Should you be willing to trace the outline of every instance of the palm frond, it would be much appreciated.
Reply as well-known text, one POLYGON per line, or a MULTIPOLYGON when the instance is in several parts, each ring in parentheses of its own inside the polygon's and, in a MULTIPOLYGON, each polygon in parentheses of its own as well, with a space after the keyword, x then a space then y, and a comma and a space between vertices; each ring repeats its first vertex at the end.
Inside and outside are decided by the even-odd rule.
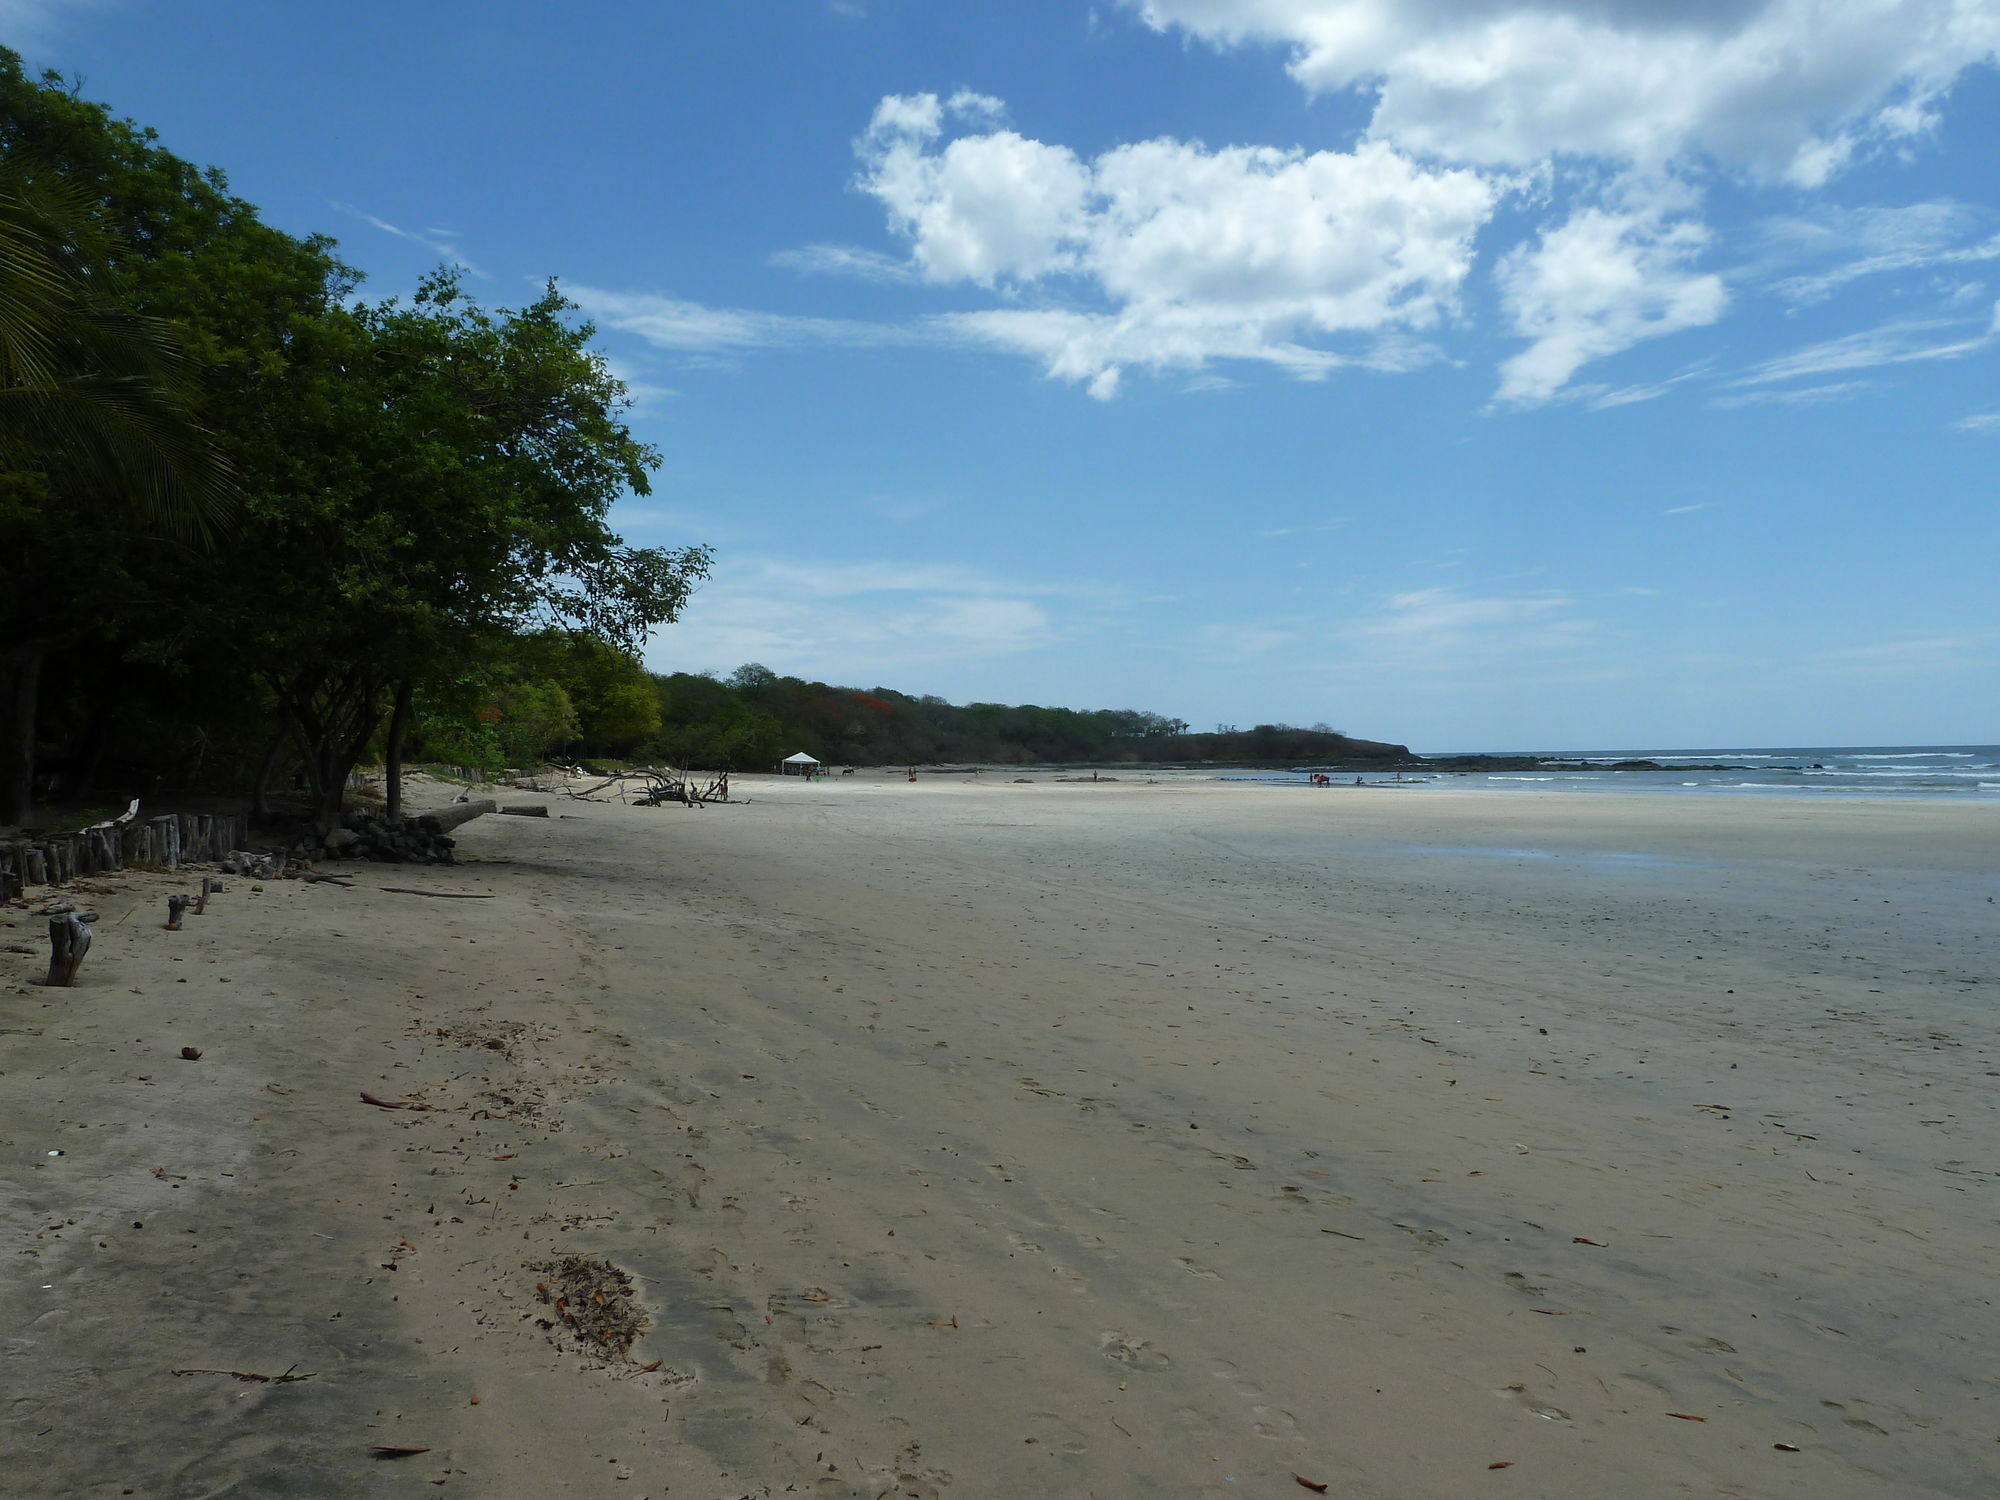
POLYGON ((115 295, 115 242, 101 228, 89 193, 17 157, 0 160, 0 418, 0 448, 11 462, 40 470, 77 499, 121 501, 147 520, 183 537, 207 534, 234 506, 234 478, 214 439, 193 414, 197 383, 172 326, 119 305, 115 295))

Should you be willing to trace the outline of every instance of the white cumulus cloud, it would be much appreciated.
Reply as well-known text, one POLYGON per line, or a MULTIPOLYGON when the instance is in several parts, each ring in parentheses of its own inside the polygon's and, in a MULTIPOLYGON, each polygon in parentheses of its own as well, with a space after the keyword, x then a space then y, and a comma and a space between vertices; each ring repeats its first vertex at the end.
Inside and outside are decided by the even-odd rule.
MULTIPOLYGON (((1518 405, 1551 399, 1582 366, 1647 340, 1717 320, 1727 300, 1721 280, 1693 265, 1709 236, 1698 218, 1700 182, 1717 171, 1756 184, 1815 189, 1859 158, 1928 133, 1959 75, 2000 55, 2000 5, 1983 0, 1122 0, 1150 28, 1179 31, 1218 46, 1274 45, 1285 49, 1289 73, 1310 93, 1357 92, 1373 99, 1365 138, 1426 161, 1541 175, 1564 218, 1501 262, 1501 288, 1517 330, 1533 342, 1503 368, 1499 400, 1518 405), (1629 205, 1664 188, 1679 201, 1673 212, 1629 205)), ((1869 224, 1864 214, 1842 227, 1855 252, 1845 264, 1786 286, 1794 300, 1811 300, 1861 276, 1945 261, 1987 259, 1988 247, 1939 244, 1949 213, 1887 215, 1869 224)))
POLYGON ((1005 129, 946 137, 951 119, 991 121, 998 101, 982 101, 979 111, 925 94, 885 98, 858 146, 865 164, 861 187, 881 201, 925 280, 996 288, 1018 302, 1034 294, 1040 306, 1005 306, 951 318, 960 332, 1041 358, 1050 372, 1108 396, 1126 366, 1198 368, 1212 358, 1256 359, 1311 377, 1345 361, 1402 367, 1422 359, 1405 337, 1450 312, 1473 262, 1473 240, 1493 211, 1499 190, 1485 176, 1466 169, 1426 167, 1381 142, 1364 143, 1352 152, 1227 148, 1161 138, 1115 148, 1092 159, 1005 129), (1315 341, 1349 335, 1352 348, 1330 349, 1315 341))
POLYGON ((1700 156, 1759 177, 1815 186, 1871 146, 1919 134, 1934 122, 1936 106, 1960 72, 2000 50, 2000 10, 1986 0, 1125 0, 1154 29, 1178 28, 1217 44, 1276 43, 1289 48, 1289 72, 1315 93, 1359 89, 1375 94, 1371 135, 1450 160, 1519 167, 1570 154, 1655 168, 1700 156))

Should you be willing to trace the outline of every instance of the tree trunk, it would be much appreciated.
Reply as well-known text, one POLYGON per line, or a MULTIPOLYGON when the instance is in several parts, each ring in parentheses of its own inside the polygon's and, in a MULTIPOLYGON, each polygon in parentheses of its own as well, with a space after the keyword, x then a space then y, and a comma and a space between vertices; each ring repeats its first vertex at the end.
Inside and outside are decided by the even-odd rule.
POLYGON ((386 786, 385 793, 386 815, 392 821, 402 816, 402 780, 403 748, 412 712, 412 684, 406 679, 397 685, 388 730, 385 751, 386 786))
POLYGON ((269 814, 268 801, 269 783, 280 753, 289 737, 289 731, 281 727, 273 736, 261 761, 254 786, 251 815, 254 822, 261 823, 267 819, 269 814))
POLYGON ((46 650, 45 642, 27 642, 9 649, 0 668, 0 824, 27 825, 33 816, 33 794, 39 681, 46 650))
POLYGON ((326 741, 316 748, 307 763, 313 810, 312 827, 323 837, 340 826, 340 815, 345 802, 348 776, 359 759, 359 752, 344 756, 337 741, 326 741))
POLYGON ((358 667, 331 681, 324 673, 312 672, 291 680, 271 682, 287 728, 302 757, 313 805, 313 829, 323 837, 338 827, 349 776, 373 735, 380 718, 381 681, 358 667))

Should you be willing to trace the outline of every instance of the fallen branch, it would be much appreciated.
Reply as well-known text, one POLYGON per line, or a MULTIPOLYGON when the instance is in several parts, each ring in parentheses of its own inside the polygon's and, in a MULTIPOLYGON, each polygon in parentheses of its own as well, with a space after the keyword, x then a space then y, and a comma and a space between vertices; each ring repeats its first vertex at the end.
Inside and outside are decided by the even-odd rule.
POLYGON ((430 891, 407 888, 381 887, 380 890, 386 893, 406 894, 438 898, 459 899, 497 899, 493 894, 434 891, 430 891))
POLYGON ((134 797, 124 813, 113 818, 89 824, 84 831, 98 830, 121 826, 131 821, 137 814, 141 801, 134 797))
POLYGON ((377 1097, 365 1091, 360 1091, 359 1096, 362 1102, 379 1108, 390 1109, 407 1109, 421 1111, 432 1110, 434 1106, 410 1098, 406 1096, 398 1100, 388 1100, 377 1097))
POLYGON ((315 1377, 316 1372, 292 1373, 297 1369, 295 1364, 280 1375, 272 1375, 255 1372, 220 1369, 194 1368, 176 1369, 170 1372, 176 1376, 209 1375, 221 1375, 248 1382, 283 1384, 304 1381, 315 1377))

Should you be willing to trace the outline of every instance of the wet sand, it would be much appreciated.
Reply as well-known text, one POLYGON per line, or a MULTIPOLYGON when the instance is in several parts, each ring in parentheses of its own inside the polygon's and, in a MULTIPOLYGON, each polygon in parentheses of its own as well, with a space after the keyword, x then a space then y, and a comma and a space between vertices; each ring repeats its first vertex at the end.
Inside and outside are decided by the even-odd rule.
MULTIPOLYGON (((13 1275, 0 1285, 6 1495, 641 1497, 1194 1497, 1299 1494, 1295 1474, 1344 1497, 1967 1497, 2000 1488, 1996 1218, 2000 819, 1992 807, 1515 792, 931 780, 864 775, 811 785, 742 781, 749 804, 696 811, 568 804, 550 821, 486 817, 463 828, 459 868, 350 866, 356 888, 237 880, 180 934, 160 931, 169 876, 101 880, 98 940, 74 992, 39 989, 37 957, 0 954, 0 1228, 13 1275), (616 1311, 624 1273, 647 1326, 623 1358, 578 1335, 616 1311), (383 885, 490 896, 428 900, 383 885)), ((42 951, 41 925, 16 909, 0 937, 42 951)))

